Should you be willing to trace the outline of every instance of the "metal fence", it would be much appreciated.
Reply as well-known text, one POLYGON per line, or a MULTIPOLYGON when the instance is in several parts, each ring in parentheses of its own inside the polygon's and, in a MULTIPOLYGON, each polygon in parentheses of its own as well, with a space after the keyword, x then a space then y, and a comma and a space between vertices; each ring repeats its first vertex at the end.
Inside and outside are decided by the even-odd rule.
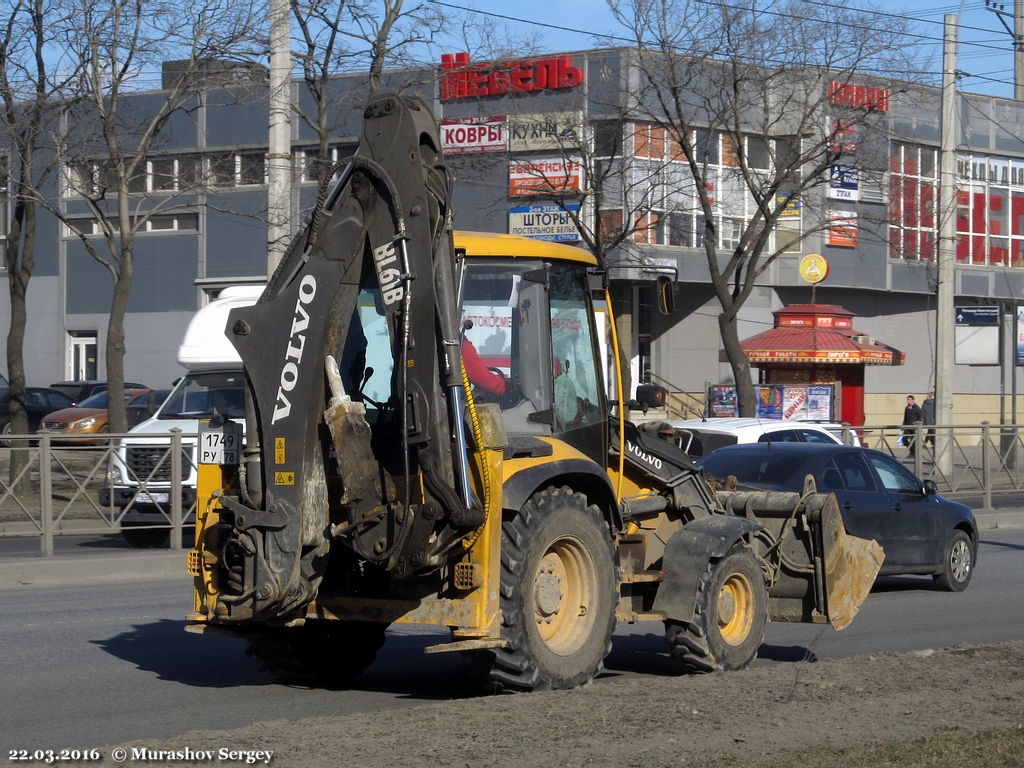
POLYGON ((882 451, 906 462, 920 478, 933 480, 943 494, 954 498, 958 495, 982 495, 982 508, 991 508, 993 494, 1018 492, 1024 489, 1023 450, 1024 426, 984 423, 943 427, 917 425, 911 426, 892 425, 886 426, 844 427, 844 442, 850 443, 855 432, 864 446, 882 451))
MULTIPOLYGON (((182 502, 194 497, 185 479, 192 475, 196 435, 172 430, 167 439, 154 440, 144 466, 135 467, 113 456, 123 435, 102 435, 96 445, 83 438, 69 438, 57 444, 49 433, 25 436, 3 435, 0 441, 0 537, 39 537, 42 555, 53 555, 53 536, 111 534, 130 529, 169 533, 169 547, 180 550, 194 520, 195 504, 182 502), (115 500, 111 468, 116 461, 121 470, 122 483, 131 490, 116 503, 101 504, 102 493, 115 500), (141 524, 132 519, 143 508, 151 520, 141 524), (19 469, 12 475, 12 460, 19 469)), ((844 428, 844 442, 853 443, 855 434, 862 445, 888 453, 907 464, 921 478, 934 480, 944 495, 982 497, 982 507, 991 508, 994 494, 1024 491, 1024 427, 986 423, 945 427, 864 426, 844 428), (917 449, 911 458, 907 438, 914 438, 917 449), (936 451, 946 450, 947 461, 936 461, 936 451)))
POLYGON ((133 532, 152 531, 158 534, 154 542, 168 534, 171 548, 182 549, 184 528, 194 522, 194 501, 189 507, 182 504, 184 498, 195 494, 183 493, 186 480, 192 473, 195 435, 172 429, 166 438, 157 439, 149 446, 147 461, 140 467, 114 456, 123 434, 107 434, 91 437, 69 436, 56 441, 51 434, 26 435, 4 435, 0 441, 0 537, 39 537, 42 555, 53 555, 53 537, 59 535, 98 535, 120 532, 130 527, 133 532), (121 479, 117 485, 128 490, 121 500, 116 497, 111 469, 116 465, 121 479), (148 519, 141 523, 128 520, 144 509, 148 519), (100 501, 104 494, 109 500, 106 505, 100 501))

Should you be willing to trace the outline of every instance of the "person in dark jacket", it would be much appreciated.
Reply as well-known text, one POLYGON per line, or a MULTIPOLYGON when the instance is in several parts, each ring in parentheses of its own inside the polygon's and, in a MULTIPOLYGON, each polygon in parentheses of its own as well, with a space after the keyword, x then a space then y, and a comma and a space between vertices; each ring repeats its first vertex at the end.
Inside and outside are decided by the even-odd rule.
MULTIPOLYGON (((933 390, 923 402, 921 407, 924 425, 933 427, 935 423, 935 401, 934 392, 933 390)), ((935 441, 935 432, 934 428, 928 428, 923 442, 934 449, 935 441)))
MULTIPOLYGON (((911 426, 923 423, 923 414, 920 406, 916 404, 915 399, 913 395, 907 395, 907 404, 904 412, 903 423, 904 426, 911 426)), ((907 446, 909 450, 909 456, 913 457, 915 454, 915 444, 916 430, 912 429, 908 429, 903 431, 904 442, 907 446)))

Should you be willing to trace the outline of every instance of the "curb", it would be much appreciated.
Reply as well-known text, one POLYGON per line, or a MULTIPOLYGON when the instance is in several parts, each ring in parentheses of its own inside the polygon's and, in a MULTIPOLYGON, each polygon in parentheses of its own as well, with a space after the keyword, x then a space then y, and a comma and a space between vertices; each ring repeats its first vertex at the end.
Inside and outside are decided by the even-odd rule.
MULTIPOLYGON (((54 523, 54 535, 101 535, 119 532, 121 528, 119 524, 115 523, 111 525, 94 520, 61 520, 54 523)), ((12 537, 41 536, 41 527, 33 521, 21 520, 0 523, 0 537, 12 537)))
POLYGON ((1017 529, 1024 528, 1024 509, 999 509, 975 510, 975 518, 979 531, 999 529, 1017 529))
POLYGON ((13 589, 25 587, 42 587, 73 584, 77 586, 141 581, 190 579, 187 569, 187 550, 169 552, 119 553, 110 557, 100 556, 78 557, 19 557, 0 561, 0 589, 13 589))

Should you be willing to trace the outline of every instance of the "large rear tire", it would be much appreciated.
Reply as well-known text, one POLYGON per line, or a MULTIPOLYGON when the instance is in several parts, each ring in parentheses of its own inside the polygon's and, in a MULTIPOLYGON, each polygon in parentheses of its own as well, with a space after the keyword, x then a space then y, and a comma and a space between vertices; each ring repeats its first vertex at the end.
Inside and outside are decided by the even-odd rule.
POLYGON ((974 570, 974 548, 969 537, 964 531, 958 529, 953 531, 946 543, 944 551, 943 570, 933 576, 934 582, 939 589, 947 591, 958 592, 965 590, 969 584, 974 570))
POLYGON ((256 658, 258 669, 269 672, 276 682, 284 684, 336 688, 347 687, 372 664, 385 641, 387 624, 349 621, 307 621, 302 627, 268 628, 248 638, 246 654, 256 658))
POLYGON ((699 584, 693 621, 666 621, 666 638, 671 648, 671 654, 686 672, 728 671, 745 668, 755 659, 762 640, 767 617, 768 596, 763 573, 754 552, 744 543, 737 543, 720 560, 710 563, 703 573, 699 584))
POLYGON ((565 487, 545 490, 531 498, 514 518, 503 525, 502 537, 500 602, 503 618, 502 635, 508 646, 494 651, 488 679, 501 688, 515 690, 541 690, 570 689, 590 682, 603 668, 603 661, 611 649, 611 636, 616 622, 617 582, 610 531, 597 506, 588 506, 585 497, 565 487))

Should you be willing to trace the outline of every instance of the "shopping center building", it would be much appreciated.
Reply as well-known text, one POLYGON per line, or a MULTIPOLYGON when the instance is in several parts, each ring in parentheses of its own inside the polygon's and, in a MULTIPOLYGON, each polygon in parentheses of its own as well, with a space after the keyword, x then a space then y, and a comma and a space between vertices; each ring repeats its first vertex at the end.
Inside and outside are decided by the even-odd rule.
MULTIPOLYGON (((711 286, 703 240, 706 223, 687 179, 679 145, 652 117, 645 121, 626 109, 638 79, 634 52, 624 48, 552 54, 480 67, 463 56, 446 56, 435 71, 391 72, 386 86, 423 97, 439 122, 448 162, 455 174, 455 228, 523 234, 582 245, 579 229, 564 209, 585 211, 594 203, 588 174, 617 163, 624 191, 638 176, 649 180, 641 211, 625 193, 605 196, 595 222, 642 221, 625 244, 609 254, 607 267, 620 333, 630 354, 633 384, 646 380, 702 399, 711 387, 732 384, 732 370, 721 353, 717 300, 711 286), (675 310, 668 316, 653 309, 653 279, 668 274, 675 283, 675 310)), ((835 119, 829 108, 863 107, 886 131, 887 163, 872 174, 837 165, 815 195, 794 201, 773 237, 784 247, 740 312, 741 340, 772 328, 779 310, 812 303, 841 307, 865 342, 887 345, 903 365, 866 365, 863 375, 863 413, 867 424, 898 423, 907 393, 922 399, 935 385, 936 325, 955 320, 936 316, 941 90, 874 83, 825 83, 831 94, 822 101, 821 125, 835 119), (813 254, 828 276, 813 284, 800 269, 813 254), (829 225, 811 227, 811 210, 823 211, 829 225)), ((263 283, 267 278, 266 171, 268 109, 265 84, 256 76, 243 87, 212 82, 187 110, 175 115, 132 193, 142 207, 161 205, 136 242, 134 281, 126 319, 125 378, 164 388, 184 371, 174 358, 189 317, 227 285, 263 283)), ((957 363, 953 374, 954 424, 995 421, 1012 409, 1005 396, 1016 391, 1016 304, 1024 295, 1024 102, 958 93, 956 307, 980 307, 957 332, 957 363), (1004 328, 973 326, 1002 318, 1004 328)), ((80 236, 100 238, 99 224, 73 190, 103 174, 102 161, 86 158, 67 170, 53 193, 66 213, 66 222, 41 212, 25 349, 28 383, 35 386, 66 378, 105 378, 103 352, 112 288, 109 271, 88 254, 80 236)), ((713 229, 721 252, 733 249, 752 212, 749 196, 733 192, 727 180, 735 165, 736 137, 711 131, 702 140, 708 162, 722 180, 713 229)), ((293 230, 300 225, 316 196, 315 134, 293 114, 293 230)), ((353 76, 337 78, 333 156, 349 155, 358 142, 366 81, 353 76)), ((824 381, 830 376, 827 356, 802 369, 774 365, 770 383, 793 386, 824 381)), ((771 162, 763 138, 743 138, 749 165, 771 162)), ((296 103, 309 102, 304 84, 291 84, 296 103)), ((846 146, 847 166, 855 165, 855 151, 846 146)), ((142 109, 150 93, 133 95, 142 109)), ((5 297, 0 317, 10 317, 5 297)))

